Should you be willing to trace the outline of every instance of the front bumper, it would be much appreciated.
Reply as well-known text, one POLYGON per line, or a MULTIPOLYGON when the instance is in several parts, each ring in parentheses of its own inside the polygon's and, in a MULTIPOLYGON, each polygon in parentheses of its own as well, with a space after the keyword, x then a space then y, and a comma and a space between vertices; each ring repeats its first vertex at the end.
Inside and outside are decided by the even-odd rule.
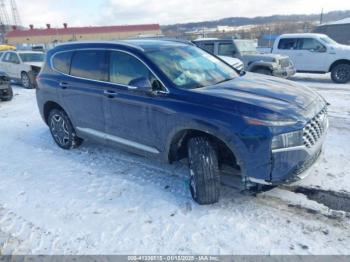
POLYGON ((296 70, 294 66, 290 66, 292 67, 280 68, 282 69, 273 70, 272 75, 273 73, 273 76, 284 78, 288 78, 296 74, 296 70))

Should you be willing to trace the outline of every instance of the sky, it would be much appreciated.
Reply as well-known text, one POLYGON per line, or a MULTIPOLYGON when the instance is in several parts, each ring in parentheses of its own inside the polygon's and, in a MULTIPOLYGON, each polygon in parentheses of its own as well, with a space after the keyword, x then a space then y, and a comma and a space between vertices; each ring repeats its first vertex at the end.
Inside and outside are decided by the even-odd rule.
POLYGON ((287 1, 279 0, 174 0, 86 0, 16 0, 23 26, 27 26, 32 23, 36 27, 43 27, 48 23, 55 27, 60 26, 65 22, 72 26, 112 25, 127 24, 158 23, 162 25, 178 23, 191 22, 210 20, 236 16, 250 17, 261 16, 266 16, 276 14, 305 14, 320 13, 323 7, 325 12, 336 10, 350 10, 350 0, 289 0, 287 1))

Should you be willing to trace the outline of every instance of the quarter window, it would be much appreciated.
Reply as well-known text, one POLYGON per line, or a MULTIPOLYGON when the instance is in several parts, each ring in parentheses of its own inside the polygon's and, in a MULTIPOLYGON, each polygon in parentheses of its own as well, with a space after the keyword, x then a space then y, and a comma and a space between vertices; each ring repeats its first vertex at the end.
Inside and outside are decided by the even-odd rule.
POLYGON ((280 39, 278 46, 278 49, 289 50, 293 50, 297 49, 297 39, 291 38, 280 39))
POLYGON ((71 61, 72 56, 72 52, 62 52, 64 53, 59 53, 54 56, 53 61, 53 65, 54 69, 66 74, 69 74, 71 61))
POLYGON ((102 50, 83 50, 81 51, 76 51, 73 55, 70 74, 73 76, 75 76, 94 80, 107 81, 108 79, 108 73, 106 65, 106 52, 102 50))
POLYGON ((234 55, 235 51, 235 49, 232 43, 220 43, 218 49, 218 55, 225 56, 230 56, 234 55))

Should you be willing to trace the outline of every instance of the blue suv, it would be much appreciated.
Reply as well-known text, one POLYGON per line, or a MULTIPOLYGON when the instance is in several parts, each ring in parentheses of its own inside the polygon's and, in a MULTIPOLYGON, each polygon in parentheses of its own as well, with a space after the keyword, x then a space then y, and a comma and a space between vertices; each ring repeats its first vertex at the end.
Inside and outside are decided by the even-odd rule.
POLYGON ((220 192, 220 180, 223 169, 230 167, 232 178, 238 174, 244 185, 276 185, 293 181, 304 176, 307 170, 319 158, 328 124, 326 101, 319 95, 305 86, 273 77, 250 73, 240 74, 222 60, 190 44, 166 40, 139 40, 112 42, 82 42, 63 44, 56 47, 48 52, 45 64, 38 78, 37 101, 42 118, 46 122, 57 145, 64 149, 72 149, 89 139, 119 146, 130 151, 170 162, 187 159, 189 164, 189 186, 194 200, 201 204, 211 204, 218 201, 220 192))

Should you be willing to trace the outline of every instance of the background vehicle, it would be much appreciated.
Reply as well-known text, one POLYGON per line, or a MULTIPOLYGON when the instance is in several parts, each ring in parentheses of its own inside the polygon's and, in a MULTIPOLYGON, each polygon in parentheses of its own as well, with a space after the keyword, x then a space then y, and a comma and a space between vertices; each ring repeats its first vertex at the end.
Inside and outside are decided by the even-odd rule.
POLYGON ((192 45, 175 42, 156 40, 129 40, 131 41, 92 43, 71 43, 58 46, 48 52, 45 66, 38 77, 37 100, 42 119, 46 122, 57 145, 64 149, 69 149, 79 146, 84 139, 92 139, 103 143, 114 144, 133 152, 172 162, 185 158, 189 159, 190 179, 189 186, 193 197, 199 204, 211 204, 219 200, 221 171, 227 166, 237 171, 238 177, 244 186, 260 184, 274 185, 296 179, 319 158, 328 124, 325 100, 315 92, 292 82, 273 77, 247 73, 241 76, 231 67, 214 56, 192 45))
POLYGON ((331 72, 331 78, 336 83, 345 83, 350 81, 350 46, 342 45, 339 44, 327 36, 322 34, 284 34, 277 38, 272 49, 272 53, 287 55, 292 59, 297 71, 300 72, 325 74, 326 73, 331 72))
POLYGON ((0 100, 4 101, 8 101, 12 100, 13 96, 13 91, 10 83, 10 79, 8 75, 5 73, 1 71, 0 72, 0 100))
POLYGON ((12 80, 20 82, 25 88, 31 88, 35 87, 36 83, 35 79, 41 68, 44 60, 45 54, 41 52, 27 51, 7 51, 2 54, 0 61, 0 69, 4 71, 12 80))
POLYGON ((253 40, 221 39, 202 38, 193 41, 197 46, 207 51, 220 57, 224 56, 233 57, 237 58, 243 61, 245 66, 245 71, 253 72, 263 74, 276 76, 284 78, 287 78, 295 74, 295 69, 293 64, 290 59, 286 56, 269 54, 261 54, 257 52, 256 46, 256 42, 253 40))

